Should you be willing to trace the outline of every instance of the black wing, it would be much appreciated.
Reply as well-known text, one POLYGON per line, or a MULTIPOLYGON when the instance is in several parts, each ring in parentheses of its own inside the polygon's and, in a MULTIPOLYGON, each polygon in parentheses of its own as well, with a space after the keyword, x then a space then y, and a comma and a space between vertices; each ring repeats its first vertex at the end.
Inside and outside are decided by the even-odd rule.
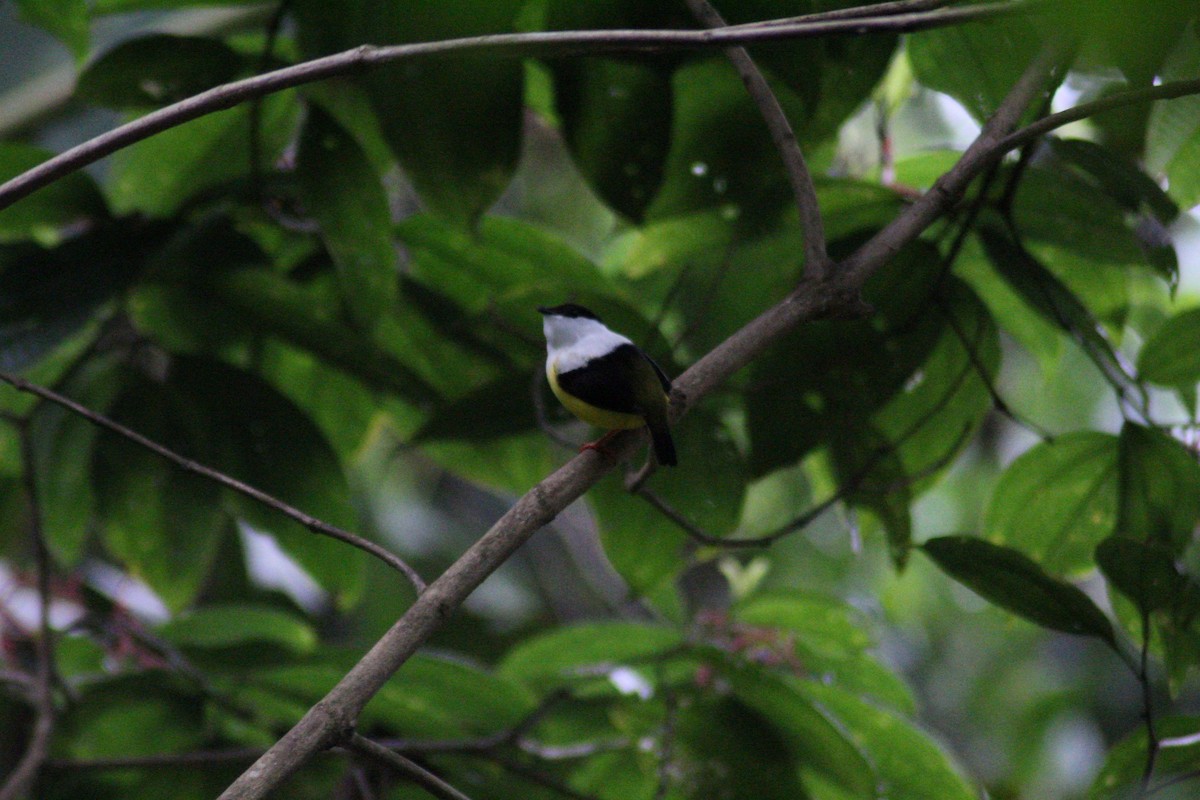
POLYGON ((582 367, 558 374, 557 378, 560 385, 566 392, 598 408, 621 413, 644 413, 645 402, 639 402, 636 377, 644 372, 648 364, 662 385, 664 393, 669 392, 671 384, 663 371, 637 347, 631 344, 622 344, 606 355, 591 360, 582 367))

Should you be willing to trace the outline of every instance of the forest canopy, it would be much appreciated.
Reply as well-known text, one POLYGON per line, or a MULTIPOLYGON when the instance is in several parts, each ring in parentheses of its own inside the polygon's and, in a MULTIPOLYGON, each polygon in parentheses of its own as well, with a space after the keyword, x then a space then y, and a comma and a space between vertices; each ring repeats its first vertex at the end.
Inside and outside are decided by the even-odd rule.
POLYGON ((1200 787, 1200 547, 1200 224, 1200 8, 1181 0, 942 1, 762 0, 280 0, 18 0, 0 23, 0 44, 61 57, 62 92, 34 71, 3 77, 0 152, 0 800, 141 797, 732 799, 1185 798, 1200 787), (649 354, 667 373, 678 467, 656 469, 641 430, 623 432, 601 451, 577 449, 597 433, 562 409, 546 382, 541 306, 582 304, 649 354))

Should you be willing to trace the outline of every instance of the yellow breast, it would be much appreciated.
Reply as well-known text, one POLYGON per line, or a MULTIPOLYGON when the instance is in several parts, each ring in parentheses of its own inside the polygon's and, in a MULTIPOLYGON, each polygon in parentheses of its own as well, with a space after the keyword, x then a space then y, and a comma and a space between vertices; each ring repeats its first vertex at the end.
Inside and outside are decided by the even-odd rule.
POLYGON ((548 362, 546 372, 551 389, 563 405, 577 417, 588 424, 607 429, 630 429, 642 427, 646 422, 640 415, 611 411, 594 406, 566 393, 561 387, 557 378, 557 369, 553 363, 548 362))

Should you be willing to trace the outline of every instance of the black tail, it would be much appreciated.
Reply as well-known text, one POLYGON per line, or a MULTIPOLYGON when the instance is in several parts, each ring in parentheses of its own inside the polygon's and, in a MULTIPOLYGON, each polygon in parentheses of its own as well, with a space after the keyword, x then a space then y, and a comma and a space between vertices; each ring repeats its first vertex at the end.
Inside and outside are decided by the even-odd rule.
POLYGON ((648 421, 647 426, 650 432, 656 460, 659 464, 667 466, 675 466, 678 462, 674 443, 668 427, 665 422, 653 423, 648 421))

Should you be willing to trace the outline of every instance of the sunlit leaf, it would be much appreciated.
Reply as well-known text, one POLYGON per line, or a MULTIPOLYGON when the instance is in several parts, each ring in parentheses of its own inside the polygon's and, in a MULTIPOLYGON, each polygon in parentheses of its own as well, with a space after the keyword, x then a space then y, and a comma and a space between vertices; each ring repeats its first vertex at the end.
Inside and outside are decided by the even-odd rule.
POLYGON ((652 624, 614 621, 560 627, 519 643, 506 654, 499 667, 501 674, 543 687, 548 680, 559 684, 575 676, 584 676, 588 667, 613 667, 623 663, 634 663, 677 647, 683 641, 680 632, 674 628, 652 624))
POLYGON ((1052 574, 1078 572, 1091 567, 1094 548, 1112 533, 1117 522, 1118 506, 1118 440, 1112 436, 1096 432, 1084 431, 1064 435, 1031 448, 1009 466, 996 486, 986 514, 984 529, 988 541, 1013 547, 1031 557, 1052 574))
POLYGON ((317 643, 317 636, 310 626, 292 614, 266 606, 238 605, 220 605, 196 609, 174 619, 158 629, 157 634, 178 646, 196 648, 226 648, 252 643, 263 643, 276 645, 298 653, 312 652, 317 643))
POLYGON ((1200 309, 1187 309, 1168 319, 1145 344, 1138 355, 1137 366, 1138 373, 1143 379, 1163 386, 1180 387, 1192 387, 1200 382, 1200 309))
POLYGON ((878 782, 875 788, 876 796, 891 798, 895 800, 924 800, 928 798, 972 800, 978 796, 974 788, 964 776, 948 750, 929 734, 893 711, 878 707, 842 687, 824 685, 818 682, 804 682, 799 684, 802 694, 828 711, 838 724, 849 731, 852 739, 872 766, 878 782))

